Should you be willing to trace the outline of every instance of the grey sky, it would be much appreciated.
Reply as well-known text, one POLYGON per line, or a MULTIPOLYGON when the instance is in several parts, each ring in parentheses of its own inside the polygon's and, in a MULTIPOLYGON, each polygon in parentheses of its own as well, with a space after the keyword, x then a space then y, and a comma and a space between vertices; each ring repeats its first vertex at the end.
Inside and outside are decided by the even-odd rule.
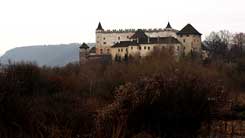
POLYGON ((99 21, 102 21, 102 26, 106 29, 145 28, 162 28, 166 26, 169 20, 173 28, 180 29, 190 22, 197 30, 204 34, 203 38, 212 31, 216 31, 224 29, 229 30, 232 32, 245 32, 245 0, 87 0, 5 0, 0 0, 0 54, 3 54, 5 51, 18 46, 45 44, 53 44, 77 42, 95 42, 95 30, 99 21))

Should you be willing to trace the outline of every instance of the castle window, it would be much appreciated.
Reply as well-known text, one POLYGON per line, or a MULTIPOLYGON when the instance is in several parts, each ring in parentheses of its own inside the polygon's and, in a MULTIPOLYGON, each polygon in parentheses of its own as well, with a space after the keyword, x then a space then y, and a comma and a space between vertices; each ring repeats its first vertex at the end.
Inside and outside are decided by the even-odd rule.
POLYGON ((123 52, 123 49, 121 49, 121 52, 123 52))
POLYGON ((189 35, 186 36, 189 37, 189 35))
POLYGON ((120 37, 118 37, 118 40, 120 40, 120 37))
POLYGON ((183 39, 184 44, 185 43, 185 39, 183 39))
POLYGON ((139 46, 139 50, 141 50, 141 46, 139 46))
POLYGON ((106 44, 106 42, 102 43, 105 44, 106 44))
POLYGON ((131 47, 131 50, 133 50, 133 47, 131 47))
POLYGON ((148 47, 148 50, 150 50, 150 47, 148 47))
POLYGON ((105 38, 104 36, 103 40, 107 39, 105 38))
POLYGON ((126 37, 129 39, 129 36, 126 37))
POLYGON ((118 49, 118 52, 120 52, 120 49, 118 49))
POLYGON ((144 46, 145 51, 146 50, 146 46, 144 46))

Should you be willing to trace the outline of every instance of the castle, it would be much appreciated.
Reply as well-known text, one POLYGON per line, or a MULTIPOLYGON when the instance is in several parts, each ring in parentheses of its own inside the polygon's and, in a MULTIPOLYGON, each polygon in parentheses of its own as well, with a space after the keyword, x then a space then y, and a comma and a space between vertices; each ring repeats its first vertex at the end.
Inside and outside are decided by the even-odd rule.
POLYGON ((191 24, 187 24, 184 28, 179 31, 171 27, 169 22, 165 28, 157 29, 139 29, 137 30, 133 29, 121 30, 104 30, 100 22, 96 30, 96 48, 90 49, 84 42, 80 49, 80 62, 83 63, 91 59, 101 59, 110 57, 114 61, 120 61, 125 59, 131 56, 136 56, 143 57, 149 55, 153 50, 160 49, 164 47, 173 49, 176 55, 187 54, 191 52, 201 52, 201 43, 202 45, 201 36, 202 34, 197 31, 191 24))

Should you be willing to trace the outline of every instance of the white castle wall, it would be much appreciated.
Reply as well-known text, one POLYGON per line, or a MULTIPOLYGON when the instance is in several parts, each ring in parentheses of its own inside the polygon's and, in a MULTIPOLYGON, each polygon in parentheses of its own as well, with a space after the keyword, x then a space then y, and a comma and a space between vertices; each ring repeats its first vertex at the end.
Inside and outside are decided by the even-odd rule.
POLYGON ((155 50, 157 49, 160 50, 163 48, 171 49, 175 51, 173 51, 176 55, 177 56, 182 52, 183 46, 182 44, 140 44, 139 46, 135 46, 121 47, 112 48, 111 55, 112 55, 112 59, 115 60, 116 55, 121 57, 122 60, 125 56, 126 53, 129 56, 137 56, 144 57, 150 54, 155 50))
MULTIPOLYGON (((100 30, 101 31, 96 31, 96 54, 100 55, 103 54, 109 54, 113 56, 117 53, 118 54, 117 50, 112 51, 111 46, 121 41, 130 41, 130 37, 138 30, 131 29, 127 29, 129 30, 108 30, 104 31, 100 30)), ((178 30, 177 30, 170 28, 166 28, 164 29, 143 29, 143 30, 147 36, 152 37, 174 37, 178 39, 181 43, 181 48, 184 53, 188 54, 191 50, 200 51, 201 45, 201 37, 197 35, 177 35, 178 30)), ((134 47, 131 51, 131 47, 128 49, 130 54, 131 53, 138 53, 143 56, 148 55, 143 51, 145 50, 139 51, 134 47)), ((121 52, 120 55, 124 55, 124 52, 121 52)), ((122 51, 124 51, 127 49, 125 48, 126 49, 122 51)))
POLYGON ((198 51, 200 52, 201 48, 201 37, 197 35, 180 35, 179 37, 178 35, 178 40, 181 42, 184 47, 184 53, 186 54, 190 52, 191 50, 198 51))
MULTIPOLYGON (((96 32, 96 54, 100 55, 101 54, 110 54, 112 50, 109 48, 118 42, 123 41, 130 41, 130 37, 137 31, 133 29, 128 29, 130 30, 114 30, 100 31, 96 32)), ((171 36, 177 38, 177 33, 176 35, 177 30, 171 29, 143 29, 148 36, 151 37, 167 37, 171 36)))
POLYGON ((147 36, 152 37, 167 37, 171 36, 177 38, 177 34, 176 33, 177 31, 173 29, 167 29, 169 30, 165 29, 164 30, 156 31, 147 31, 145 32, 147 36))
POLYGON ((135 33, 133 32, 97 32, 96 35, 96 54, 98 54, 110 54, 106 52, 110 51, 110 47, 117 43, 118 42, 123 41, 127 41, 131 40, 129 38, 135 33), (101 53, 101 49, 103 52, 101 53))

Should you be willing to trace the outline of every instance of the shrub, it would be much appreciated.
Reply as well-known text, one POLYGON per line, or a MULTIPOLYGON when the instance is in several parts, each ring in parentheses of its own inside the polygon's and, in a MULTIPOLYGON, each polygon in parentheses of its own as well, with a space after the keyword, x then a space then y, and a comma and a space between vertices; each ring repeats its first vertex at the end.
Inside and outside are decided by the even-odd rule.
POLYGON ((133 83, 127 83, 117 88, 114 102, 101 110, 100 111, 97 120, 97 137, 116 138, 131 137, 141 132, 150 130, 153 134, 158 136, 177 137, 178 135, 182 135, 182 137, 197 136, 197 131, 200 127, 202 122, 208 119, 209 112, 214 106, 210 107, 209 97, 215 97, 220 90, 220 82, 209 76, 202 75, 202 72, 189 70, 188 66, 181 68, 177 68, 180 66, 174 66, 174 70, 168 70, 164 72, 142 77, 137 81, 133 83))

